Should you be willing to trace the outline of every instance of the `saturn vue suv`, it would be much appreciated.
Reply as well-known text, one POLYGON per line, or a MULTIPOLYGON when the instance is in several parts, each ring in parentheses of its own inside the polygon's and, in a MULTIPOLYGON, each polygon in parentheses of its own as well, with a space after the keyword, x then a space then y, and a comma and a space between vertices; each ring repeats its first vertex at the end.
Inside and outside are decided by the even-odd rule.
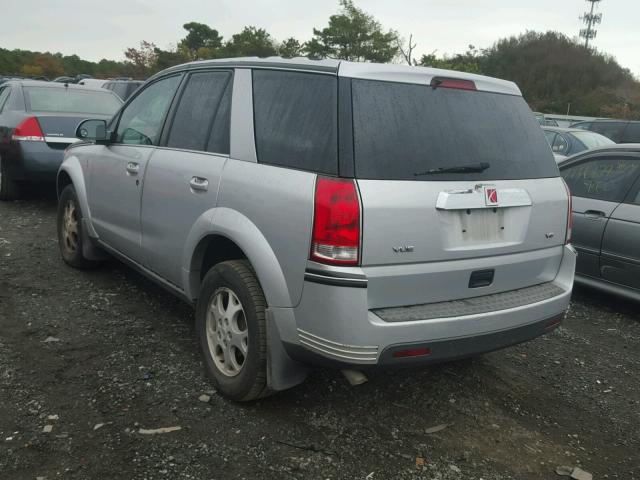
POLYGON ((472 356, 532 339, 558 327, 568 306, 574 280, 575 254, 570 244, 570 197, 543 133, 514 83, 487 77, 437 69, 328 60, 245 58, 196 62, 167 69, 147 81, 109 123, 97 118, 80 123, 77 134, 85 141, 69 146, 58 174, 58 237, 63 260, 75 267, 95 266, 108 252, 195 306, 197 332, 207 371, 221 393, 235 400, 250 400, 299 384, 312 366, 327 366, 361 374, 371 367, 419 365, 472 356))

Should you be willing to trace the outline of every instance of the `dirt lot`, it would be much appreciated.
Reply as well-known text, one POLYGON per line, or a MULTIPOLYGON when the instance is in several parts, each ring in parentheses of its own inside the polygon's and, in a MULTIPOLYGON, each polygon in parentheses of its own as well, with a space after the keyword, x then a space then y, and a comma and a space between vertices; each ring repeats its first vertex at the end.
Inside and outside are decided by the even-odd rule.
POLYGON ((0 479, 228 479, 232 478, 363 479, 562 479, 554 472, 558 466, 580 466, 598 479, 640 479, 640 307, 587 290, 576 290, 570 314, 561 329, 533 342, 473 359, 416 371, 377 372, 366 385, 351 388, 337 371, 317 371, 302 386, 252 405, 238 405, 218 397, 204 377, 194 335, 192 309, 114 260, 96 271, 81 272, 66 267, 59 258, 55 232, 55 199, 47 197, 0 204, 0 479), (139 430, 178 426, 182 430, 148 436, 139 430), (198 400, 203 393, 211 396, 209 403, 198 400))

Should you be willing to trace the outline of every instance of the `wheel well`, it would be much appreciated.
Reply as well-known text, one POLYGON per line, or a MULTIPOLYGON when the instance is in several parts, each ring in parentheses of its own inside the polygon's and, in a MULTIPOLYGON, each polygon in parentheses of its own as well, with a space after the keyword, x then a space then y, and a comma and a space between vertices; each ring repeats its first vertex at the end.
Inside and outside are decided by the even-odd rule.
POLYGON ((70 176, 65 171, 61 171, 58 176, 57 179, 57 193, 58 197, 59 197, 62 191, 67 185, 72 184, 72 181, 70 176))
POLYGON ((201 281, 209 270, 217 264, 223 261, 229 260, 246 259, 247 257, 238 245, 226 237, 219 235, 212 235, 202 239, 196 250, 196 254, 194 255, 195 265, 191 265, 199 270, 199 280, 201 281))

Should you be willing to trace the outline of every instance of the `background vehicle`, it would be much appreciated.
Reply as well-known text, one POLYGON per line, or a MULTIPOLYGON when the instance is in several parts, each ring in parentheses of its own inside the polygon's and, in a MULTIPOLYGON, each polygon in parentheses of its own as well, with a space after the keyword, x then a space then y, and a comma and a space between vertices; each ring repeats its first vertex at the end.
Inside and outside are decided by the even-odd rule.
POLYGON ((640 143, 640 121, 614 120, 595 120, 593 121, 580 122, 573 124, 571 128, 575 128, 579 129, 588 130, 598 133, 610 139, 616 143, 640 143))
POLYGON ((95 143, 70 146, 58 176, 59 204, 58 228, 61 253, 68 264, 87 267, 105 249, 196 306, 196 326, 207 370, 223 394, 246 401, 299 383, 307 373, 307 364, 323 364, 350 370, 383 365, 416 365, 473 355, 531 339, 557 327, 564 315, 573 287, 574 253, 568 243, 569 197, 543 133, 514 83, 491 78, 427 68, 350 62, 248 58, 194 63, 170 68, 148 80, 106 128, 103 121, 87 120, 79 130, 105 132, 95 143))
POLYGON ((103 88, 104 86, 108 81, 109 80, 103 79, 85 78, 87 79, 82 79, 76 84, 80 85, 87 86, 94 88, 103 88))
POLYGON ((78 124, 89 116, 108 119, 120 108, 122 102, 116 95, 101 89, 92 89, 58 83, 21 80, 0 84, 0 200, 8 200, 16 198, 19 194, 19 183, 26 182, 54 181, 59 166, 62 162, 64 149, 77 140, 75 135, 78 124))
POLYGON ((122 100, 126 100, 145 82, 136 80, 121 80, 111 80, 105 83, 102 87, 106 89, 110 90, 117 94, 122 100))
POLYGON ((585 150, 615 144, 612 140, 597 133, 579 129, 575 129, 554 127, 543 127, 547 141, 551 147, 553 152, 560 155, 570 156, 585 150))
POLYGON ((561 173, 573 193, 573 244, 579 253, 576 270, 576 281, 640 301, 640 145, 617 145, 588 151, 570 158, 560 166, 561 173))

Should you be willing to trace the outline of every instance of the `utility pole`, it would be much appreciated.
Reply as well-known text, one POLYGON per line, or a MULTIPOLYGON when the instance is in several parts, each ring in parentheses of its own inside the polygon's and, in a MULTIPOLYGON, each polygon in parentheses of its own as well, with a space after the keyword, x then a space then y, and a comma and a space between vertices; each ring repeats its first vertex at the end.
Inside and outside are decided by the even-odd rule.
POLYGON ((585 39, 585 48, 589 49, 588 48, 590 40, 595 38, 597 34, 597 30, 595 30, 595 25, 600 24, 602 19, 602 13, 594 13, 594 7, 602 0, 585 0, 591 4, 590 12, 586 12, 579 18, 585 23, 587 28, 579 30, 579 36, 585 39))

